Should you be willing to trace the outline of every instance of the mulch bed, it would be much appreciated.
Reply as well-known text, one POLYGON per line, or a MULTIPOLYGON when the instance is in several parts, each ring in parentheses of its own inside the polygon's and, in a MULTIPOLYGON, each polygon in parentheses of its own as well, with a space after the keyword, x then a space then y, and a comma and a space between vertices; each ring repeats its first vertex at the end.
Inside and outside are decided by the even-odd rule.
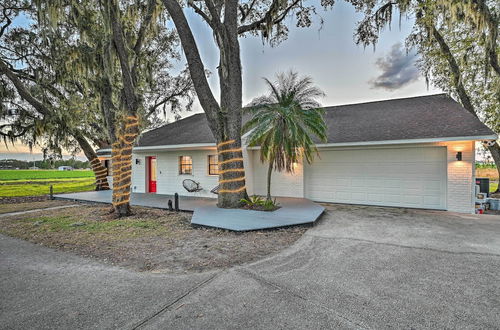
POLYGON ((140 207, 133 207, 134 216, 118 219, 111 213, 109 206, 86 204, 81 206, 55 210, 47 210, 37 213, 0 218, 0 233, 23 239, 39 244, 64 251, 70 251, 82 256, 94 258, 104 262, 140 271, 176 273, 199 272, 230 267, 254 261, 279 252, 292 244, 301 237, 308 227, 302 226, 271 230, 247 232, 237 232, 201 227, 194 227, 190 225, 191 214, 187 213, 140 207))

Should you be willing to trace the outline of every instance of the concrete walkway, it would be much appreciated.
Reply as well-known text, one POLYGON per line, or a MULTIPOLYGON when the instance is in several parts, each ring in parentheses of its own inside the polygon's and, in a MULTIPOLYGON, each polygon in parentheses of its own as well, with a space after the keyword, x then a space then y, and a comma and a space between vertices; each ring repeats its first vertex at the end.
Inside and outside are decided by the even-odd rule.
POLYGON ((5 213, 0 214, 0 217, 3 217, 12 216, 25 214, 32 213, 49 210, 53 210, 67 208, 72 207, 79 206, 79 204, 72 204, 70 205, 65 205, 52 207, 35 209, 32 210, 20 211, 5 213))
POLYGON ((214 205, 204 206, 195 208, 191 223, 197 225, 226 229, 236 231, 245 231, 284 227, 288 226, 313 223, 321 216, 325 209, 324 207, 307 199, 301 198, 294 198, 280 197, 276 199, 280 208, 272 212, 237 209, 221 209, 214 205))
MULTIPOLYGON (((307 199, 299 198, 279 197, 277 200, 281 208, 275 211, 270 212, 236 209, 221 209, 216 206, 217 199, 213 198, 209 198, 185 196, 179 196, 179 208, 183 211, 194 212, 192 219, 192 224, 196 225, 226 229, 236 231, 242 231, 257 230, 290 226, 310 223, 314 223, 324 211, 324 207, 307 199)), ((106 191, 95 191, 61 194, 55 196, 56 199, 90 202, 104 203, 111 204, 112 191, 108 190, 106 191)), ((168 200, 174 200, 174 196, 158 194, 132 193, 131 198, 131 205, 168 209, 168 200)))
POLYGON ((135 272, 113 267, 0 235, 0 328, 5 329, 233 329, 250 328, 254 329, 407 328, 497 328, 500 323, 500 216, 478 216, 426 211, 369 207, 327 206, 327 211, 318 225, 309 230, 296 244, 279 254, 252 264, 216 272, 178 276, 135 272))
MULTIPOLYGON (((112 190, 107 190, 105 191, 94 191, 60 194, 54 196, 55 199, 64 200, 68 200, 99 203, 111 204, 112 198, 112 190)), ((142 193, 131 193, 131 205, 168 209, 168 201, 171 200, 174 202, 174 196, 172 195, 142 193)), ((218 199, 192 196, 180 196, 179 208, 183 211, 193 212, 196 207, 215 205, 218 199)))

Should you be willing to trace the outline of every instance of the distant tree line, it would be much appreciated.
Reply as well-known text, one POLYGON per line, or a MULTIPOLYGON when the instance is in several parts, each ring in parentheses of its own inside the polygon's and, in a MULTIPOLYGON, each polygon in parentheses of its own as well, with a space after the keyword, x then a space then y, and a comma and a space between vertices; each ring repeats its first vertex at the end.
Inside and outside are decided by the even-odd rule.
POLYGON ((0 169, 30 169, 34 166, 40 169, 56 169, 60 166, 70 166, 76 169, 86 169, 91 167, 88 161, 82 161, 74 159, 62 160, 49 159, 45 160, 34 161, 27 161, 12 159, 5 159, 0 161, 0 169))
POLYGON ((491 162, 476 162, 475 166, 477 167, 475 168, 489 168, 496 169, 497 167, 495 163, 491 162))

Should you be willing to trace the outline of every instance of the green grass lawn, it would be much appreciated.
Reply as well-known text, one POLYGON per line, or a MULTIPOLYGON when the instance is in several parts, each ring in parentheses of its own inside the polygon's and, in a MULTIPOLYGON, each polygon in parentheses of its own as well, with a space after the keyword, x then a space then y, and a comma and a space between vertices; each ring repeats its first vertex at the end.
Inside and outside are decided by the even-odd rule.
POLYGON ((73 178, 86 178, 94 177, 93 171, 87 170, 61 171, 55 170, 0 170, 0 181, 11 180, 22 180, 45 179, 50 179, 73 178))
POLYGON ((51 184, 53 187, 54 194, 94 190, 95 186, 94 182, 95 178, 92 171, 84 170, 67 171, 47 170, 0 170, 0 197, 40 196, 49 194, 51 184))

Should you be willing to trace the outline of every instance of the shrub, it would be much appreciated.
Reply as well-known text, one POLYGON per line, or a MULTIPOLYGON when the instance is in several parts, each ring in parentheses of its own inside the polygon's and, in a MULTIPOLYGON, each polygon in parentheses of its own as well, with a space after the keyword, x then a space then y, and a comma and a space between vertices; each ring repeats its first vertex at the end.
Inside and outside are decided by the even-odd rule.
POLYGON ((279 204, 277 203, 276 199, 272 200, 264 200, 262 197, 254 195, 249 197, 249 199, 241 199, 241 202, 244 203, 244 208, 250 209, 252 210, 269 211, 273 211, 279 208, 279 204))

